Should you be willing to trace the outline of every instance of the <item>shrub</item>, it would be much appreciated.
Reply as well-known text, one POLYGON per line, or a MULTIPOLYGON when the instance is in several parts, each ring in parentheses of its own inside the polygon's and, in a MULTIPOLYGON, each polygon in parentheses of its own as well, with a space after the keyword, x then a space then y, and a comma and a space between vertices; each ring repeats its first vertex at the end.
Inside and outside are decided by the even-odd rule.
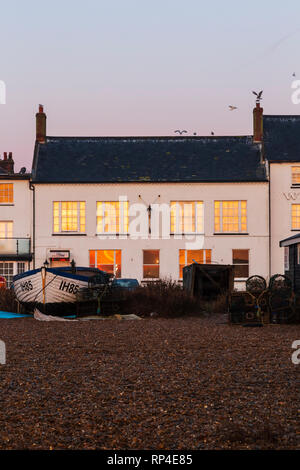
POLYGON ((133 313, 141 316, 148 317, 153 311, 162 317, 177 317, 185 315, 195 315, 201 313, 201 308, 199 300, 193 297, 183 289, 180 283, 170 280, 161 280, 147 283, 146 285, 135 290, 124 293, 124 307, 127 311, 123 313, 133 313))
POLYGON ((4 311, 13 312, 17 312, 17 302, 15 298, 14 291, 11 289, 7 289, 3 287, 0 287, 0 310, 4 311))

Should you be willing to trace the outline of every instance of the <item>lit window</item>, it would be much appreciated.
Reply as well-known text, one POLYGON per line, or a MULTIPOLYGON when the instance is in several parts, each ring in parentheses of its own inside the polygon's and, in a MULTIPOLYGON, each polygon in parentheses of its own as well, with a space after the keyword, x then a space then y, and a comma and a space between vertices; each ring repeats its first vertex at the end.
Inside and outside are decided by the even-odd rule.
POLYGON ((154 278, 159 278, 159 250, 144 250, 143 253, 143 278, 145 279, 149 278, 156 279, 154 278))
POLYGON ((186 233, 203 233, 204 229, 204 206, 202 201, 171 201, 171 233, 183 234, 186 233))
POLYGON ((11 183, 1 183, 0 186, 0 203, 13 203, 13 184, 11 183))
POLYGON ((6 287, 9 289, 13 281, 13 269, 14 263, 12 262, 0 262, 0 276, 4 277, 6 280, 6 287))
POLYGON ((121 233, 128 234, 128 201, 106 201, 104 202, 97 202, 97 233, 109 233, 114 234, 121 233))
POLYGON ((179 277, 182 278, 183 276, 183 268, 186 266, 195 262, 201 264, 211 264, 211 260, 212 250, 209 249, 205 250, 204 249, 200 250, 185 250, 181 249, 180 251, 179 249, 179 277))
POLYGON ((248 278, 249 276, 249 250, 239 249, 234 249, 233 251, 232 249, 233 257, 234 278, 248 278))
POLYGON ((300 184, 300 167, 292 167, 292 185, 296 185, 300 184))
POLYGON ((13 235, 13 222, 7 221, 0 221, 0 238, 11 238, 13 235))
POLYGON ((292 204, 292 229, 300 229, 300 204, 292 204))
POLYGON ((116 279, 121 277, 121 250, 90 250, 89 254, 90 256, 90 267, 95 267, 108 273, 115 275, 116 279))
POLYGON ((215 232, 224 233, 238 233, 247 232, 247 201, 215 201, 215 232))
POLYGON ((61 201, 59 202, 53 202, 53 229, 54 233, 69 232, 85 233, 85 202, 71 201, 61 201))

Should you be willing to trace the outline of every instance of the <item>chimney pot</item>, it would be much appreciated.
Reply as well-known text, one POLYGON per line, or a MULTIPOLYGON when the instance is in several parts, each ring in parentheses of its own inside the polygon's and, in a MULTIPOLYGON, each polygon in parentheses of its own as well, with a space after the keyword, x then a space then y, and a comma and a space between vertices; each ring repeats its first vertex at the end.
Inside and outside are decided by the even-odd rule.
POLYGON ((12 159, 12 152, 9 152, 9 159, 12 159))
POLYGON ((4 160, 7 160, 7 152, 4 152, 4 160))

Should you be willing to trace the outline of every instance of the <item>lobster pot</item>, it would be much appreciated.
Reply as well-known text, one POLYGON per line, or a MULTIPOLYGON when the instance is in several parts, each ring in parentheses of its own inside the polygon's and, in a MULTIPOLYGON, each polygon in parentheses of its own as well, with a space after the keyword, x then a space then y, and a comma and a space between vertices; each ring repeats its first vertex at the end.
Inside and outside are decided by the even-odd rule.
POLYGON ((241 324, 246 322, 244 321, 250 321, 253 319, 255 310, 255 302, 253 296, 247 292, 232 292, 230 297, 229 306, 229 314, 230 322, 236 324, 241 324))
POLYGON ((293 321, 295 314, 294 295, 292 291, 288 289, 279 289, 270 292, 269 300, 270 314, 270 321, 273 323, 289 323, 293 321))
POLYGON ((230 297, 229 314, 230 322, 234 324, 256 323, 262 321, 266 322, 269 320, 268 303, 268 293, 269 292, 265 291, 259 294, 257 292, 255 295, 249 292, 233 292, 230 297))

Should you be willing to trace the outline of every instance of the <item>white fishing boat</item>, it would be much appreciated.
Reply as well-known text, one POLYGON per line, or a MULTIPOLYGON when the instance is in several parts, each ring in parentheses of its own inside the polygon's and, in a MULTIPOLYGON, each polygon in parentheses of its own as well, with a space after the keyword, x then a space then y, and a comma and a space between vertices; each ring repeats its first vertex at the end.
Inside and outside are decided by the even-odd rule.
POLYGON ((37 308, 46 313, 60 315, 64 315, 70 313, 74 313, 74 306, 80 289, 89 287, 92 285, 103 285, 108 284, 111 275, 96 268, 77 267, 42 268, 28 271, 24 273, 17 275, 13 278, 13 288, 17 299, 27 310, 32 311, 37 308))

